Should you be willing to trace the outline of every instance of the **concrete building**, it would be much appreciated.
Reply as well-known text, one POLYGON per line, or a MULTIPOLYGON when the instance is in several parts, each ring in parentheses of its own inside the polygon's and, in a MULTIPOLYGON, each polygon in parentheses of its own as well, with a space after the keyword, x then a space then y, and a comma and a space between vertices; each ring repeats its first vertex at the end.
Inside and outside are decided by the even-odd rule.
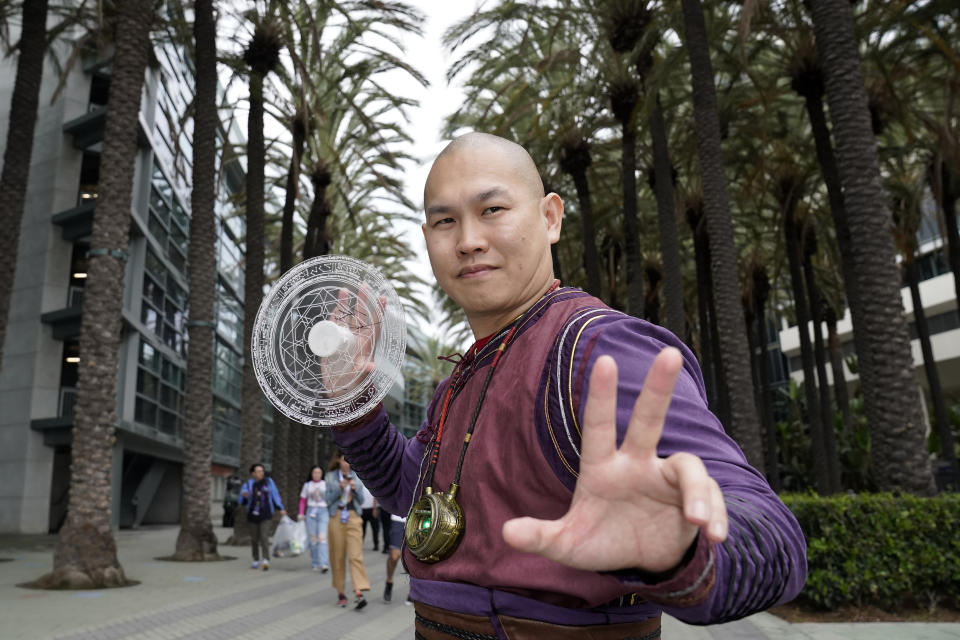
MULTIPOLYGON (((86 60, 68 73, 62 91, 52 100, 59 78, 49 58, 45 66, 0 385, 0 532, 42 532, 58 530, 65 516, 69 473, 72 415, 79 361, 78 346, 89 240, 97 199, 101 147, 110 79, 110 59, 86 60)), ((112 480, 114 527, 179 520, 187 324, 188 317, 186 260, 189 237, 192 120, 186 115, 193 88, 190 65, 173 44, 156 45, 145 79, 139 118, 139 145, 133 189, 129 251, 125 277, 117 407, 118 420, 112 480)), ((243 166, 235 159, 223 164, 218 156, 218 255, 216 367, 212 396, 214 411, 213 481, 216 502, 225 480, 239 462, 243 315, 243 218, 235 216, 231 196, 243 188, 243 166)), ((0 140, 5 140, 17 59, 0 60, 0 140)), ((228 112, 223 112, 219 143, 243 144, 243 138, 228 112)), ((271 440, 269 428, 264 440, 268 456, 271 440)))
MULTIPOLYGON (((953 275, 948 266, 945 241, 940 235, 935 206, 931 197, 925 203, 921 227, 918 233, 918 268, 920 275, 919 289, 931 336, 931 343, 944 393, 949 401, 960 402, 960 321, 953 275)), ((782 319, 779 341, 780 348, 788 360, 790 376, 799 383, 803 380, 798 326, 790 326, 782 319)), ((912 298, 908 287, 905 282, 901 290, 902 302, 909 324, 914 365, 919 380, 927 398, 929 394, 920 342, 917 335, 912 298)), ((846 357, 854 354, 852 319, 848 308, 843 318, 838 321, 837 329, 846 357)), ((844 374, 853 391, 859 378, 844 363, 844 374)), ((834 380, 828 365, 827 376, 832 386, 834 380)), ((808 327, 812 344, 812 327, 808 327)), ((821 328, 826 337, 826 325, 821 328)))

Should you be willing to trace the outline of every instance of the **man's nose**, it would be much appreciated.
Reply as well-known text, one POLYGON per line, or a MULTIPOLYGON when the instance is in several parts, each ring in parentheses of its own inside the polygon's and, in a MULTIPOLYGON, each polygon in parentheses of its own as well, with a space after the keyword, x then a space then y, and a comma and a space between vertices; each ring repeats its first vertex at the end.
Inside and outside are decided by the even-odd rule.
POLYGON ((461 223, 458 228, 459 233, 457 241, 457 250, 460 254, 467 255, 474 252, 482 252, 487 250, 488 244, 484 233, 480 224, 466 217, 461 223))

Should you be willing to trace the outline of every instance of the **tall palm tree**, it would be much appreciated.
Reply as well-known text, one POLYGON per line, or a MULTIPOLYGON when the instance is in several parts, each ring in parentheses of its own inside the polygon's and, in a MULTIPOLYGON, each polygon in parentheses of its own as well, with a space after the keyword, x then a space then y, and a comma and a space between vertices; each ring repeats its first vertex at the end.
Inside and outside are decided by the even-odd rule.
POLYGON ((755 405, 745 320, 740 296, 737 260, 721 144, 720 127, 713 71, 709 53, 705 21, 700 0, 682 0, 685 33, 684 41, 690 61, 699 163, 704 195, 705 218, 710 240, 711 262, 716 299, 718 332, 722 355, 722 373, 730 392, 730 430, 751 463, 762 471, 764 464, 759 421, 755 405))
POLYGON ((898 489, 927 495, 935 489, 926 446, 918 383, 914 374, 908 330, 901 303, 893 239, 890 233, 890 213, 880 178, 879 163, 870 116, 850 4, 844 0, 811 0, 816 43, 825 77, 825 86, 836 145, 836 152, 852 246, 853 280, 846 285, 858 291, 859 303, 851 306, 865 408, 871 431, 871 452, 879 486, 883 489, 898 489))
POLYGON ((115 28, 115 49, 103 143, 99 200, 94 218, 82 320, 78 398, 74 411, 70 492, 67 517, 55 547, 53 571, 37 580, 37 585, 49 588, 100 588, 128 583, 117 557, 111 526, 111 478, 116 410, 117 372, 122 319, 124 266, 129 243, 130 211, 137 146, 138 117, 143 83, 150 50, 150 31, 155 14, 153 0, 131 0, 118 4, 115 28))
POLYGON ((212 0, 194 0, 195 78, 194 121, 190 234, 188 253, 190 297, 189 302, 190 320, 188 324, 189 348, 187 360, 183 440, 184 462, 182 479, 183 495, 180 529, 173 558, 179 560, 217 559, 217 540, 210 517, 210 471, 213 439, 211 390, 213 377, 214 309, 216 275, 215 179, 216 134, 219 122, 216 100, 217 78, 216 22, 212 0))
POLYGON ((910 173, 899 158, 891 160, 892 169, 889 173, 888 184, 894 205, 894 218, 897 224, 896 235, 898 247, 903 256, 903 267, 912 300, 914 320, 923 356, 924 367, 933 407, 937 434, 940 442, 941 458, 946 462, 955 478, 958 471, 953 435, 936 361, 931 343, 929 326, 920 293, 919 282, 919 270, 917 264, 917 234, 922 216, 921 211, 924 181, 910 173))
POLYGON ((0 185, 0 225, 5 230, 0 239, 0 369, 3 362, 3 348, 19 247, 20 232, 30 168, 44 57, 48 0, 24 0, 22 7, 22 28, 18 47, 19 55, 10 109, 0 185))
POLYGON ((264 79, 278 66, 281 47, 280 30, 267 18, 257 20, 252 38, 243 54, 243 59, 249 67, 249 84, 250 90, 247 141, 248 147, 246 185, 246 252, 244 306, 243 427, 241 449, 241 470, 261 461, 262 451, 263 397, 254 374, 250 351, 253 324, 263 296, 264 276, 264 165, 265 159, 264 128, 264 79))

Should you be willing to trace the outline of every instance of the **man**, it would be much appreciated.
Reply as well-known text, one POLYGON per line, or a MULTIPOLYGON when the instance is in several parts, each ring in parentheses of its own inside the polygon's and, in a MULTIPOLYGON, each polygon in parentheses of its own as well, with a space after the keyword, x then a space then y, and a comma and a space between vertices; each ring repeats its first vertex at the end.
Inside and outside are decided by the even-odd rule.
POLYGON ((661 610, 687 622, 705 624, 738 618, 793 598, 803 586, 806 570, 805 543, 797 522, 708 410, 700 371, 692 352, 667 330, 612 310, 580 290, 562 287, 554 280, 549 246, 559 239, 564 204, 556 193, 545 194, 536 167, 522 147, 491 135, 469 134, 453 141, 436 159, 425 185, 423 231, 432 268, 440 286, 463 310, 477 341, 435 393, 420 434, 408 441, 397 432, 381 407, 360 421, 335 428, 333 436, 382 505, 393 513, 409 513, 403 557, 417 611, 416 630, 424 639, 469 633, 492 638, 659 638, 661 610), (454 500, 463 508, 458 522, 454 500))
MULTIPOLYGON (((392 599, 393 587, 393 578, 397 565, 400 561, 403 541, 406 518, 397 515, 391 514, 389 532, 385 539, 385 549, 388 549, 389 554, 386 563, 386 582, 383 597, 384 602, 390 603, 392 599)), ((407 603, 412 603, 408 594, 407 603)))
POLYGON ((259 553, 262 549, 262 570, 269 570, 270 547, 269 546, 270 526, 275 508, 281 516, 286 515, 278 490, 272 478, 265 476, 265 469, 261 463, 254 463, 250 469, 250 478, 241 486, 239 506, 247 505, 247 517, 251 534, 252 559, 251 569, 257 569, 261 566, 259 553))

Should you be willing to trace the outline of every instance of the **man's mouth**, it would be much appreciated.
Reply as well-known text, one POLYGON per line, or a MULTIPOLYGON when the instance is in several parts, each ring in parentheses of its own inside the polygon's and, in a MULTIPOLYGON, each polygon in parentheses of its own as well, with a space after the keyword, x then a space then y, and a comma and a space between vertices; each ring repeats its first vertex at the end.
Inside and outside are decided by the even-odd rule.
POLYGON ((487 265, 470 265, 472 266, 465 267, 459 272, 458 277, 463 278, 475 277, 487 272, 491 271, 495 268, 487 265))

